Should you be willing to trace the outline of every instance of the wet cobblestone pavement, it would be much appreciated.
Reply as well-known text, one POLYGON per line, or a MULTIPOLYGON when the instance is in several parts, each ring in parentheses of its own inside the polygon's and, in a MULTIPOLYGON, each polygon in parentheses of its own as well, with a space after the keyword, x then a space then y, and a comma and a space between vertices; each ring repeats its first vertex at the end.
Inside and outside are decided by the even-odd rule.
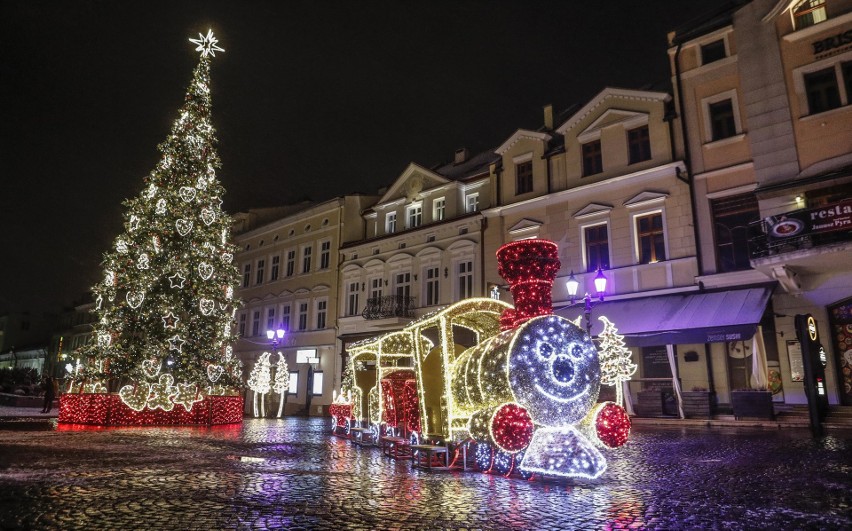
POLYGON ((211 428, 71 428, 57 425, 55 419, 0 420, 0 528, 57 529, 601 529, 628 528, 677 529, 852 529, 852 439, 836 435, 817 440, 802 432, 640 428, 635 430, 626 448, 607 454, 610 468, 598 481, 528 481, 461 471, 441 472, 411 471, 409 462, 386 459, 378 448, 359 447, 327 433, 328 420, 293 418, 282 420, 247 420, 243 426, 211 428))

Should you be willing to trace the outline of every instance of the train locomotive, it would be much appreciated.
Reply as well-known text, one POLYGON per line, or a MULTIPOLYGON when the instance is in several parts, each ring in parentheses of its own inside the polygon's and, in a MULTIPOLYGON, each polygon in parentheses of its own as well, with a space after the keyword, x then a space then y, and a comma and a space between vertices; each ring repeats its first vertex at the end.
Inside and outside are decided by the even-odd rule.
POLYGON ((602 369, 597 348, 586 332, 570 321, 552 313, 551 285, 560 267, 556 243, 545 240, 524 240, 503 245, 497 252, 499 273, 508 283, 514 299, 514 307, 498 300, 479 298, 465 300, 424 316, 399 330, 351 345, 348 372, 344 382, 343 399, 332 406, 333 428, 365 424, 371 427, 377 437, 383 433, 409 436, 413 439, 473 446, 478 468, 492 473, 598 478, 606 469, 606 460, 599 448, 616 448, 626 442, 630 427, 629 417, 620 405, 610 402, 598 403, 602 369))

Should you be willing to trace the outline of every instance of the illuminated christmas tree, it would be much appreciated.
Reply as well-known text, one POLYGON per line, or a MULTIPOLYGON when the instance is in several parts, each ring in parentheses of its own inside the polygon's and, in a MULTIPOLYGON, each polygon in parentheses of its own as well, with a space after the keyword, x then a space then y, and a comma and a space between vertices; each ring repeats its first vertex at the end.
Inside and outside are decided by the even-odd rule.
POLYGON ((140 196, 126 201, 125 227, 103 259, 104 279, 93 288, 98 319, 94 326, 95 341, 81 352, 86 366, 75 377, 86 393, 118 389, 123 402, 137 411, 159 408, 169 411, 170 404, 180 404, 188 410, 206 394, 229 394, 241 385, 240 362, 232 355, 232 321, 237 303, 232 296, 239 276, 233 261, 234 248, 229 242, 230 218, 220 209, 224 190, 214 174, 221 164, 215 148, 216 140, 211 121, 210 62, 216 51, 222 51, 211 31, 192 41, 201 56, 170 134, 158 148, 162 156, 153 171, 145 178, 140 196))
POLYGON ((284 355, 280 352, 278 352, 279 359, 276 368, 275 376, 272 386, 272 390, 279 395, 279 409, 277 414, 277 418, 281 418, 286 400, 286 395, 289 389, 289 370, 284 355))
POLYGON ((265 417, 265 395, 269 393, 271 389, 271 375, 270 352, 263 352, 250 373, 247 383, 248 387, 254 392, 254 417, 265 417), (257 406, 260 401, 260 407, 257 406))
POLYGON ((623 336, 617 333, 617 328, 605 316, 598 317, 604 324, 604 329, 598 337, 600 344, 598 349, 601 369, 601 384, 614 386, 616 390, 616 404, 622 407, 623 397, 623 387, 622 382, 629 380, 637 369, 637 365, 632 363, 630 350, 625 347, 623 336))

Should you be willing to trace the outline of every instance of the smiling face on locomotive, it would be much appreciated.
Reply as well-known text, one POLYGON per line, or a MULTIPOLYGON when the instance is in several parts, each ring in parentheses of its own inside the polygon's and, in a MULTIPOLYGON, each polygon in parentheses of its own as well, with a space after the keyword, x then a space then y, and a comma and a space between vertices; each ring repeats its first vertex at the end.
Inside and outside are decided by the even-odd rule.
POLYGON ((600 385, 600 365, 597 350, 587 334, 568 320, 553 314, 532 319, 518 327, 508 353, 510 387, 518 402, 527 409, 535 423, 548 426, 565 426, 580 421, 597 401, 600 385))

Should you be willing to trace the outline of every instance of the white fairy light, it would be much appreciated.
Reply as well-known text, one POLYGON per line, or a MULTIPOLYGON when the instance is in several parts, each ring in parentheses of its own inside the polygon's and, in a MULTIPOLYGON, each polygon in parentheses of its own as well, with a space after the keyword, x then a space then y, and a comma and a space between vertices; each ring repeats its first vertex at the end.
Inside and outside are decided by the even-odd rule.
POLYGON ((200 33, 198 39, 189 39, 190 42, 197 45, 195 51, 201 52, 202 57, 212 56, 215 57, 215 52, 222 52, 226 51, 217 45, 218 41, 210 28, 206 36, 200 33))
POLYGON ((187 279, 179 272, 169 277, 170 285, 171 288, 183 288, 184 283, 187 279))

